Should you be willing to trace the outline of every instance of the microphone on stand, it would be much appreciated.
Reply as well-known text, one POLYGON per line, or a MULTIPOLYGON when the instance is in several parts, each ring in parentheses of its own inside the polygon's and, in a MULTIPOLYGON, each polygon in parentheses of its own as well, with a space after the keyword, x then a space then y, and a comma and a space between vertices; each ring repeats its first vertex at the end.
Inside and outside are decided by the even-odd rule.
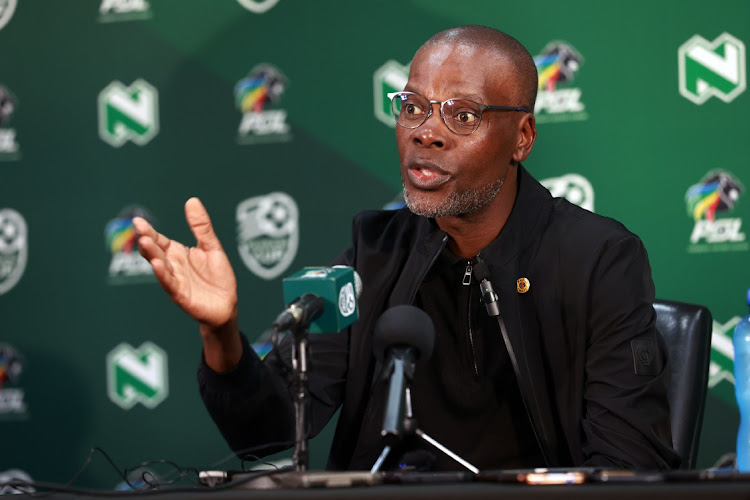
POLYGON ((357 300, 362 290, 362 281, 358 273, 348 266, 334 266, 332 267, 306 267, 283 280, 284 301, 289 304, 278 316, 271 326, 278 331, 308 328, 310 333, 337 333, 358 320, 357 300))
MULTIPOLYGON (((290 304, 281 312, 272 325, 273 331, 272 338, 275 346, 278 332, 288 330, 293 332, 292 368, 295 378, 293 382, 293 401, 295 413, 295 447, 293 455, 293 462, 297 471, 307 470, 309 462, 307 431, 309 426, 308 349, 308 333, 337 333, 353 323, 358 319, 357 299, 362 290, 361 279, 352 267, 345 266, 332 267, 307 267, 283 280, 284 298, 290 304)), ((278 349, 274 349, 283 373, 287 370, 279 355, 278 349)))
POLYGON ((386 310, 378 320, 375 326, 373 338, 373 346, 374 354, 378 360, 385 363, 384 376, 389 381, 388 394, 381 434, 386 440, 385 446, 370 472, 375 473, 380 469, 395 443, 404 435, 414 435, 436 448, 475 474, 479 472, 477 468, 422 431, 418 426, 411 409, 411 396, 409 386, 413 380, 416 364, 427 360, 432 353, 435 340, 434 326, 429 316, 422 310, 410 305, 400 305, 386 310))
POLYGON ((408 305, 399 305, 386 310, 377 321, 374 331, 373 344, 374 354, 378 360, 385 363, 385 377, 389 382, 388 396, 381 435, 389 440, 398 439, 404 430, 406 391, 413 379, 416 362, 428 359, 432 353, 435 335, 433 322, 427 314, 419 308, 408 305))

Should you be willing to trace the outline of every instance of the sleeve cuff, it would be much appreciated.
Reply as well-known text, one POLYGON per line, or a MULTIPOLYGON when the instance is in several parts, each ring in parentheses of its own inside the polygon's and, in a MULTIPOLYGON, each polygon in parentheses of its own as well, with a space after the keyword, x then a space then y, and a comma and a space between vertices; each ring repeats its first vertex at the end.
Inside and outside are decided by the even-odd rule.
POLYGON ((257 384, 258 378, 258 371, 262 362, 250 345, 245 335, 240 332, 242 347, 242 355, 237 365, 228 371, 220 373, 213 370, 206 364, 204 352, 202 350, 197 375, 198 381, 201 386, 207 386, 211 387, 216 391, 230 391, 249 388, 257 384))

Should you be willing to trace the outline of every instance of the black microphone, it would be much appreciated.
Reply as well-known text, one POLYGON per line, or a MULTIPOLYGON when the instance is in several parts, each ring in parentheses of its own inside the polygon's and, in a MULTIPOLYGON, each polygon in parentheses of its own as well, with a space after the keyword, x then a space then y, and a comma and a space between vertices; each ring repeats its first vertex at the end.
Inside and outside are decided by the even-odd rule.
POLYGON ((279 331, 288 330, 292 330, 309 325, 313 321, 321 316, 325 307, 324 301, 321 297, 311 293, 306 293, 293 301, 280 313, 272 324, 273 328, 279 331))
POLYGON ((373 344, 374 354, 378 360, 386 363, 384 377, 390 380, 388 396, 381 435, 387 438, 398 438, 403 430, 404 420, 405 392, 413 378, 417 360, 424 361, 430 357, 433 349, 435 334, 433 322, 427 314, 419 308, 408 305, 399 305, 386 310, 377 321, 374 331, 373 344))
POLYGON ((487 264, 482 260, 477 257, 477 262, 473 267, 473 271, 475 278, 479 281, 479 285, 482 296, 482 300, 490 317, 500 316, 498 300, 498 296, 494 291, 492 284, 489 280, 490 274, 487 264))

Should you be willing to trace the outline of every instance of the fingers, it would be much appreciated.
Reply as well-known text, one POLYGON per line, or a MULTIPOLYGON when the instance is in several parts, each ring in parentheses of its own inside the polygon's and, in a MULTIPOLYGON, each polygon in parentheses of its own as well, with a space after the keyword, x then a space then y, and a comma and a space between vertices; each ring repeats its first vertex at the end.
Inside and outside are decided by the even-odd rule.
MULTIPOLYGON (((157 280, 168 294, 173 297, 177 291, 177 279, 175 275, 175 270, 166 253, 154 240, 151 234, 147 230, 138 239, 138 247, 141 254, 150 263, 157 280)), ((138 234, 141 234, 141 230, 137 229, 138 234)), ((134 222, 135 225, 140 223, 134 222)), ((156 233, 157 237, 160 234, 156 233)))
POLYGON ((151 265, 158 280, 164 284, 172 279, 172 269, 166 256, 166 252, 170 243, 169 239, 154 230, 152 226, 144 219, 140 217, 134 217, 133 222, 138 238, 138 249, 141 254, 151 265))
POLYGON ((166 251, 171 241, 171 240, 162 234, 157 232, 150 224, 149 222, 142 218, 137 216, 132 219, 134 227, 139 238, 145 236, 151 239, 162 251, 166 251))
POLYGON ((185 211, 186 219, 196 239, 198 247, 205 251, 216 250, 223 250, 220 242, 213 229, 210 218, 204 206, 198 198, 194 197, 188 199, 185 205, 185 211))
POLYGON ((164 259, 154 259, 150 261, 155 277, 162 287, 169 295, 174 297, 177 287, 177 282, 168 260, 164 259))
POLYGON ((155 242, 158 237, 156 232, 150 224, 144 219, 140 217, 134 217, 132 221, 138 240, 138 248, 142 256, 148 260, 158 257, 163 257, 164 251, 156 246, 155 242))

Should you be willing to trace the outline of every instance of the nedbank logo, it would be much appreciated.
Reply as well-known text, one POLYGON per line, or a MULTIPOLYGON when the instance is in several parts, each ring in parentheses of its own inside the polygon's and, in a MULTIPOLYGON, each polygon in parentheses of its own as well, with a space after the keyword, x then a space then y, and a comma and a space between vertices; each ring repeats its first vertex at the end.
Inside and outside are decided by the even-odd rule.
POLYGON ((135 404, 140 403, 152 410, 168 396, 168 383, 167 356, 163 350, 151 342, 145 342, 137 350, 126 343, 121 343, 108 354, 106 359, 108 394, 111 401, 126 410, 131 409, 135 404))
POLYGON ((374 72, 373 77, 374 103, 374 113, 376 118, 383 123, 395 129, 396 123, 391 110, 391 101, 386 94, 401 91, 405 88, 408 79, 409 69, 409 65, 402 65, 394 60, 389 60, 374 72))
POLYGON ((723 324, 713 320, 708 387, 713 394, 732 405, 736 405, 734 370, 734 363, 733 334, 735 328, 742 318, 734 315, 730 320, 723 324))
POLYGON ((725 32, 711 42, 698 35, 694 36, 680 46, 678 52, 679 74, 679 90, 681 95, 696 104, 700 105, 713 96, 718 98, 727 103, 732 101, 746 89, 746 82, 745 46, 740 40, 725 32))
POLYGON ((138 145, 143 146, 156 136, 159 130, 158 103, 158 94, 156 89, 144 80, 138 79, 128 87, 116 80, 111 83, 100 92, 98 99, 99 136, 106 142, 114 147, 120 147, 129 140, 138 145))

